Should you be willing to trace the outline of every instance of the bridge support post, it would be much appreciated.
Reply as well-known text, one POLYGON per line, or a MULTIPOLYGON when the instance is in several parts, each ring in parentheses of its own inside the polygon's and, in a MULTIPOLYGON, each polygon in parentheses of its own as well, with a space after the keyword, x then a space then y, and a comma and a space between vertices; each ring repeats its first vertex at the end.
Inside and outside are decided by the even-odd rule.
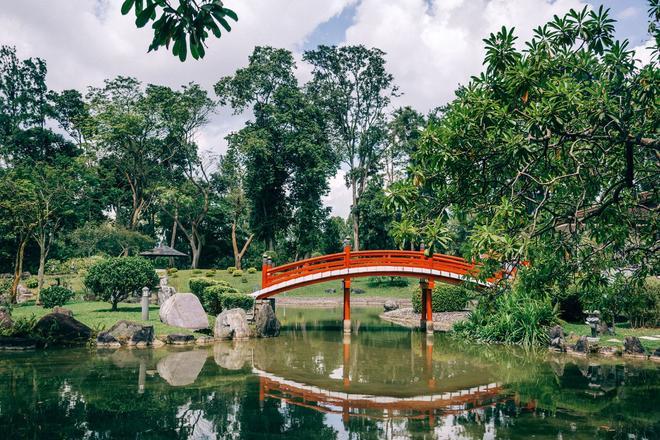
POLYGON ((343 331, 346 335, 351 332, 350 309, 350 292, 351 288, 350 286, 351 282, 350 278, 346 278, 343 282, 343 331))
POLYGON ((435 284, 434 279, 431 278, 426 284, 426 288, 427 292, 426 297, 426 329, 427 335, 431 334, 432 335, 434 331, 433 315, 432 304, 432 292, 435 284))
POLYGON ((427 281, 423 279, 420 280, 421 300, 421 310, 420 327, 421 331, 426 331, 427 327, 427 309, 428 305, 427 296, 428 291, 427 286, 427 281))

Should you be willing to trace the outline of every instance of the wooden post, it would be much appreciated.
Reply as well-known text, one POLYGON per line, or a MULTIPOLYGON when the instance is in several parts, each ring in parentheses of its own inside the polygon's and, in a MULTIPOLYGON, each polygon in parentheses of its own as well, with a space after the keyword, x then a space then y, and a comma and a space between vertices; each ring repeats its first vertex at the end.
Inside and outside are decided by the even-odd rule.
POLYGON ((431 278, 426 285, 427 293, 426 298, 426 314, 427 312, 426 321, 426 330, 427 334, 433 334, 434 328, 433 321, 432 298, 432 293, 434 286, 434 279, 431 278))
POLYGON ((428 291, 427 287, 427 283, 425 279, 420 279, 421 301, 421 312, 420 327, 422 331, 426 331, 427 325, 427 314, 428 316, 427 309, 428 305, 427 296, 428 291))
POLYGON ((351 282, 350 278, 345 278, 343 282, 343 329, 344 333, 351 333, 350 308, 350 298, 351 282))

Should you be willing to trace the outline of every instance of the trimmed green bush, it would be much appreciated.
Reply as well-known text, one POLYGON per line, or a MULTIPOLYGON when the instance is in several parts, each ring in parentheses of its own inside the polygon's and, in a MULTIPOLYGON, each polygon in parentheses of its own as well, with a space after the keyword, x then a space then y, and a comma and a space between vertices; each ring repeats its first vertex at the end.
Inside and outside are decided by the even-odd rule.
POLYGON ((154 288, 159 284, 159 278, 151 262, 141 257, 116 257, 103 260, 90 267, 84 280, 84 285, 100 298, 111 303, 113 312, 117 310, 117 304, 130 296, 139 294, 143 287, 154 288))
POLYGON ((167 269, 167 273, 170 274, 170 275, 175 273, 179 271, 178 270, 176 267, 172 267, 167 269))
POLYGON ((209 286, 204 289, 201 298, 200 297, 203 306, 207 313, 213 315, 217 315, 223 310, 222 299, 225 295, 229 294, 240 293, 236 289, 230 286, 226 283, 218 283, 218 284, 209 286))
MULTIPOLYGON (((456 286, 452 285, 440 284, 433 289, 432 296, 432 310, 434 313, 464 310, 468 301, 474 297, 475 292, 462 286, 456 286)), ((422 308, 421 303, 421 291, 418 287, 413 293, 412 298, 412 303, 415 313, 421 313, 422 308)))
POLYGON ((25 284, 27 288, 32 289, 37 288, 38 286, 38 279, 36 278, 31 278, 27 280, 25 284))
POLYGON ((246 276, 242 276, 241 278, 241 282, 244 283, 248 283, 248 280, 246 276))
POLYGON ((367 283, 369 287, 405 287, 409 285, 409 279, 404 277, 390 276, 381 276, 379 277, 369 277, 367 283))
POLYGON ((62 306, 69 300, 74 297, 74 293, 70 290, 61 286, 51 286, 41 290, 40 295, 40 299, 42 303, 44 308, 52 308, 56 306, 62 306))
POLYGON ((258 271, 257 270, 255 267, 251 267, 247 269, 247 273, 250 274, 254 274, 258 271))
POLYGON ((232 276, 235 277, 239 277, 243 276, 243 271, 237 269, 232 272, 232 276))
POLYGON ((207 277, 214 277, 216 274, 217 273, 213 270, 209 271, 204 275, 207 277))
POLYGON ((224 281, 215 280, 206 278, 201 278, 191 278, 189 281, 189 285, 191 292, 197 296, 201 301, 203 297, 203 292, 205 288, 216 285, 223 284, 228 286, 228 284, 224 281))
POLYGON ((227 267, 226 271, 230 274, 232 274, 236 269, 236 267, 232 266, 228 266, 230 267, 227 267))
POLYGON ((222 296, 221 299, 222 310, 227 310, 235 308, 241 308, 247 311, 251 309, 254 305, 254 298, 250 296, 239 292, 234 293, 227 293, 222 296))

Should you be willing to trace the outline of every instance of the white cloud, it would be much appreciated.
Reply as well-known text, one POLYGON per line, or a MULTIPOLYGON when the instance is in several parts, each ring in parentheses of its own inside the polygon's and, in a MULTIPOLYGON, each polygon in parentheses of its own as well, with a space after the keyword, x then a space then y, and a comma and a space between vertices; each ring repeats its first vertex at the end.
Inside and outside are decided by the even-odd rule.
POLYGON ((364 0, 358 6, 354 23, 346 32, 346 44, 363 44, 380 48, 387 52, 388 69, 392 72, 404 95, 397 101, 397 105, 411 105, 423 111, 427 111, 452 99, 456 86, 467 83, 471 75, 481 73, 483 56, 483 39, 503 26, 515 26, 518 42, 522 44, 531 37, 533 28, 550 20, 554 14, 563 14, 571 8, 581 8, 585 3, 579 0, 557 0, 552 2, 543 0, 364 0))
POLYGON ((344 171, 340 171, 330 180, 329 185, 330 191, 328 195, 323 198, 324 204, 332 208, 332 215, 347 218, 349 214, 352 203, 352 193, 346 186, 344 176, 344 171))
POLYGON ((640 10, 637 8, 632 6, 624 9, 617 14, 616 13, 616 18, 620 20, 635 17, 640 14, 640 10))
POLYGON ((637 66, 643 66, 651 62, 652 55, 652 51, 650 48, 654 43, 654 41, 650 39, 641 45, 637 46, 632 49, 635 53, 635 57, 637 61, 637 66))

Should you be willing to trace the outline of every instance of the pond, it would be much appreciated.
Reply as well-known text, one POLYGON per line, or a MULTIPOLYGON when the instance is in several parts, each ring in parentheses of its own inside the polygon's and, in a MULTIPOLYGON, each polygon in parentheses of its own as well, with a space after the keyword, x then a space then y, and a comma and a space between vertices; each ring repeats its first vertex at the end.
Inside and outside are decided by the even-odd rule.
POLYGON ((437 334, 429 340, 425 335, 378 320, 378 309, 354 309, 352 336, 343 337, 340 309, 277 308, 285 329, 280 337, 266 340, 218 343, 212 346, 132 350, 61 349, 19 353, 0 352, 0 438, 142 438, 274 438, 323 439, 346 438, 462 438, 551 439, 614 438, 660 439, 660 366, 649 362, 581 358, 502 347, 469 344, 437 334))

